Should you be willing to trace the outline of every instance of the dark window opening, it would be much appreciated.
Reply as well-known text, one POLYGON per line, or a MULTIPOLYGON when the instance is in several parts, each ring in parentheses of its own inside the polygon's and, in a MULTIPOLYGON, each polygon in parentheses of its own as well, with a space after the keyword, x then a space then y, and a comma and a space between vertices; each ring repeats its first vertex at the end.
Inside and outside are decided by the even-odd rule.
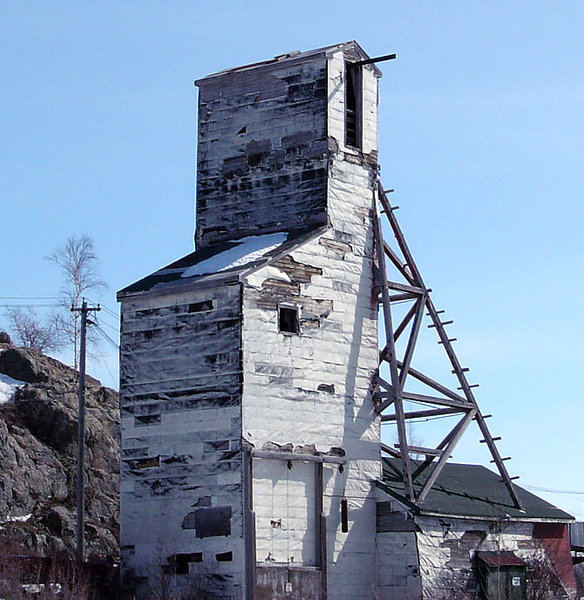
POLYGON ((215 555, 216 560, 219 562, 225 562, 232 561, 233 559, 231 550, 227 552, 219 553, 215 555))
POLYGON ((279 331, 282 332, 299 334, 299 317, 297 308, 279 307, 279 331))
POLYGON ((160 459, 158 455, 154 457, 144 458, 134 460, 129 463, 132 469, 140 469, 151 468, 160 466, 160 459))
POLYGON ((201 552, 189 553, 179 554, 169 557, 168 561, 169 565, 163 570, 168 574, 185 575, 189 574, 189 563, 199 563, 203 561, 203 556, 201 552))
POLYGON ((361 148, 362 126, 362 95, 361 91, 362 85, 361 68, 350 65, 352 63, 346 63, 345 72, 345 145, 357 148, 361 148))
POLYGON ((348 532, 348 503, 346 498, 341 499, 341 530, 344 534, 348 532))
POLYGON ((213 310, 213 300, 209 300, 196 303, 192 303, 188 305, 188 313, 200 312, 213 310))

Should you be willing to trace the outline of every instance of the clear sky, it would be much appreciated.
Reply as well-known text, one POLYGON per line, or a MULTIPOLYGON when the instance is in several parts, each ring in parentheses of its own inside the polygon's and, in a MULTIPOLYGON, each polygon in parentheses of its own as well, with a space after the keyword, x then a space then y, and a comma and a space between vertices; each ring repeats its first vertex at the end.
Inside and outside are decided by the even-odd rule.
MULTIPOLYGON (((481 409, 489 414, 493 434, 502 436, 501 453, 513 457, 508 470, 521 476, 518 484, 563 491, 545 497, 584 520, 584 462, 581 458, 583 411, 581 391, 584 287, 582 226, 584 179, 584 2, 563 0, 379 2, 333 1, 103 1, 4 0, 0 5, 0 258, 3 276, 2 296, 55 296, 60 286, 57 269, 42 258, 74 233, 92 236, 109 291, 96 298, 116 312, 115 291, 193 250, 197 78, 222 69, 269 58, 294 49, 305 50, 356 39, 372 57, 396 51, 399 59, 381 65, 380 152, 384 186, 394 188, 399 220, 436 304, 456 321, 449 331, 458 339, 456 349, 463 364, 471 367, 481 409)), ((117 387, 114 348, 103 343, 108 369, 96 361, 88 368, 110 386, 117 387)), ((484 449, 471 434, 455 455, 456 460, 489 463, 484 449)), ((100 317, 104 329, 115 339, 116 318, 106 311, 100 317)))

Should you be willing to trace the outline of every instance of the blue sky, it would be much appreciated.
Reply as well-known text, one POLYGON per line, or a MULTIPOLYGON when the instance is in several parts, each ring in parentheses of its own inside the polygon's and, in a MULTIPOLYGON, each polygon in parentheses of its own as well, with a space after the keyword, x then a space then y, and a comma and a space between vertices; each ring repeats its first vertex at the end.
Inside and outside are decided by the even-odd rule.
MULTIPOLYGON (((196 117, 196 79, 221 69, 260 60, 295 49, 306 50, 355 38, 372 57, 396 51, 399 59, 381 65, 380 154, 384 186, 397 189, 392 200, 401 207, 397 215, 436 304, 456 321, 450 330, 457 339, 456 351, 480 386, 477 397, 495 435, 502 435, 501 452, 513 456, 509 469, 525 485, 581 493, 544 495, 584 520, 584 468, 581 457, 583 411, 581 397, 583 314, 582 171, 584 130, 584 3, 578 1, 354 2, 341 1, 247 2, 148 1, 74 2, 6 0, 0 4, 0 182, 2 197, 0 248, 5 296, 55 296, 59 289, 58 271, 42 258, 72 234, 86 233, 93 238, 108 291, 96 299, 116 312, 115 291, 193 249, 196 117)), ((115 387, 115 349, 102 345, 108 368, 97 362, 89 368, 107 384, 115 387)), ((454 458, 485 463, 489 458, 471 434, 454 458)), ((115 339, 115 317, 103 312, 104 329, 115 339)))

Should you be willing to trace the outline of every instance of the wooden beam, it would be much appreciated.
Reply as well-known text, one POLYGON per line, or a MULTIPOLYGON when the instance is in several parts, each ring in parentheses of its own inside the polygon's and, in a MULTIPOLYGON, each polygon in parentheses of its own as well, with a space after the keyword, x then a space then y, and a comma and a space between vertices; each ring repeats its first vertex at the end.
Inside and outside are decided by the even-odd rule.
POLYGON ((408 454, 422 454, 428 456, 440 456, 442 453, 442 451, 436 449, 417 446, 408 446, 408 454))
POLYGON ((420 505, 424 502, 431 488, 434 484, 449 457, 460 438, 470 423, 474 418, 477 412, 477 411, 473 409, 466 415, 462 419, 456 427, 456 433, 453 434, 449 442, 441 452, 443 452, 429 477, 426 481, 419 494, 417 500, 420 505))
POLYGON ((390 246, 384 240, 383 245, 385 253, 396 268, 401 274, 410 284, 414 285, 415 281, 412 277, 407 265, 400 258, 390 246))
MULTIPOLYGON (((435 409, 423 411, 418 411, 408 412, 404 413, 404 418, 407 419, 426 418, 438 416, 446 416, 456 414, 458 414, 463 411, 463 409, 455 408, 449 408, 445 409, 435 409)), ((388 422, 395 421, 396 417, 394 413, 390 415, 381 415, 381 422, 388 422)))
POLYGON ((344 457, 332 455, 298 453, 275 450, 257 450, 255 449, 251 451, 252 458, 273 459, 278 460, 311 462, 324 463, 339 464, 343 465, 347 463, 347 459, 344 457))
POLYGON ((381 443, 381 448, 382 452, 384 452, 390 455, 395 458, 399 458, 401 457, 400 453, 393 448, 383 443, 381 443))
POLYGON ((439 392, 452 399, 458 401, 462 403, 466 403, 467 401, 465 397, 460 395, 443 385, 422 373, 411 367, 410 366, 409 373, 411 376, 439 392))
POLYGON ((414 294, 419 296, 423 296, 428 292, 425 288, 413 286, 407 284, 403 284, 399 282, 389 281, 388 279, 387 283, 387 287, 392 290, 400 291, 409 293, 414 294))
POLYGON ((442 406, 455 407, 461 410, 469 411, 475 407, 464 401, 458 400, 454 400, 432 396, 425 395, 411 392, 403 391, 402 393, 402 397, 407 400, 442 406))
POLYGON ((424 312, 424 304, 423 299, 419 299, 416 304, 417 308, 412 326, 400 372, 400 392, 403 390, 407 377, 419 333, 424 312))
MULTIPOLYGON (((397 369, 397 361, 388 288, 386 284, 387 278, 382 229, 378 211, 377 202, 374 201, 374 216, 373 220, 374 230, 374 236, 379 282, 382 286, 382 305, 386 338, 386 343, 388 350, 387 358, 389 366, 395 411, 398 416, 397 426, 398 436, 402 449, 407 449, 407 433, 403 416, 403 403, 399 393, 399 377, 397 369)), ((411 467, 407 451, 401 450, 401 467, 405 488, 406 497, 413 501, 415 497, 411 472, 411 467)), ((377 197, 383 196, 383 192, 380 188, 379 182, 377 182, 377 197)))

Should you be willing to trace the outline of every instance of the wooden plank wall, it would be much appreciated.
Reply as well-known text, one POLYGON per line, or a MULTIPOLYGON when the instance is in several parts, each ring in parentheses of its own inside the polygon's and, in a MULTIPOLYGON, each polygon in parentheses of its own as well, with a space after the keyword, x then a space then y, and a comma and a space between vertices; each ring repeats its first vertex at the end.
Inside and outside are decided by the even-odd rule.
POLYGON ((150 587, 167 585, 164 572, 190 572, 192 576, 168 578, 186 585, 200 585, 208 589, 231 594, 241 593, 244 558, 242 522, 241 382, 240 361, 240 285, 172 295, 125 299, 122 304, 121 375, 122 448, 121 481, 122 562, 125 576, 148 577, 150 587))
POLYGON ((197 175, 196 237, 197 249, 221 240, 277 231, 291 231, 326 224, 326 170, 328 151, 326 132, 327 88, 326 62, 323 56, 316 61, 280 66, 239 72, 200 81, 197 175))

